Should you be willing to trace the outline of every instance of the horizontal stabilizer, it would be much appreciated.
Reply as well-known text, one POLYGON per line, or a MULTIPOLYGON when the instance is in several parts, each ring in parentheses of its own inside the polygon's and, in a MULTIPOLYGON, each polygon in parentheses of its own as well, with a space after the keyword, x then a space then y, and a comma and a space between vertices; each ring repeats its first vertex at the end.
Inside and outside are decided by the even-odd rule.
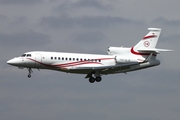
POLYGON ((140 52, 145 53, 143 52, 148 53, 146 52, 150 53, 148 52, 153 53, 151 52, 156 53, 158 54, 160 52, 164 52, 172 51, 174 50, 164 49, 151 48, 138 48, 137 50, 140 52))

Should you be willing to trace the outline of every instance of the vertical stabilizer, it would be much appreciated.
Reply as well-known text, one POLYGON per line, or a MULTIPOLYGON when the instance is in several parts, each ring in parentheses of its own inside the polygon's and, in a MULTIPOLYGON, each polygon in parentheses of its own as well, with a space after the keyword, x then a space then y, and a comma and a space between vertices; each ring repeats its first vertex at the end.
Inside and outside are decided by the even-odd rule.
POLYGON ((159 28, 148 28, 148 29, 150 32, 145 36, 143 38, 139 43, 134 46, 134 50, 137 51, 138 48, 148 48, 146 49, 151 48, 155 48, 161 32, 161 29, 159 28))

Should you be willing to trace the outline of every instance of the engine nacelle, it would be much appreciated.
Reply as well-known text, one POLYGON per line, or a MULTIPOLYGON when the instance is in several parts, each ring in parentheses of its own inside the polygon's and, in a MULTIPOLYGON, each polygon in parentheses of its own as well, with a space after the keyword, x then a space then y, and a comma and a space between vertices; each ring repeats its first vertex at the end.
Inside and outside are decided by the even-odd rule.
POLYGON ((115 56, 115 59, 116 63, 138 63, 138 60, 134 58, 130 58, 119 56, 115 56))
POLYGON ((108 52, 109 55, 119 54, 128 52, 129 50, 129 48, 117 47, 109 47, 107 52, 108 52))

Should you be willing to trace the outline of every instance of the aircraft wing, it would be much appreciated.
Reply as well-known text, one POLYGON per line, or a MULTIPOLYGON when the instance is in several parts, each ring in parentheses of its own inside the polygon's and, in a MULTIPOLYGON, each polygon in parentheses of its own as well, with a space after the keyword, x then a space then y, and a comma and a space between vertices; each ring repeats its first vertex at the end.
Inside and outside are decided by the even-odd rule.
POLYGON ((123 73, 123 70, 131 68, 130 67, 130 66, 139 64, 137 61, 136 63, 132 63, 122 64, 113 65, 109 66, 105 66, 91 67, 79 67, 72 69, 68 69, 70 73, 71 72, 75 72, 75 73, 79 71, 83 71, 84 73, 88 74, 93 71, 98 71, 102 74, 110 74, 114 73, 118 71, 122 71, 123 73))

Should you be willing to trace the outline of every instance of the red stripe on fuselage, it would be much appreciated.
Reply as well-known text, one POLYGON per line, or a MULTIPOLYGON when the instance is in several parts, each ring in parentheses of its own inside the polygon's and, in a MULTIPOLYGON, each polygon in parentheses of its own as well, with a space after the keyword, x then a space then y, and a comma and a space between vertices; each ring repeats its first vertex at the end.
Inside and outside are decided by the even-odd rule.
MULTIPOLYGON (((40 62, 30 58, 26 58, 28 59, 38 63, 47 67, 52 67, 56 68, 59 67, 57 68, 61 67, 59 68, 63 67, 62 68, 74 66, 86 64, 103 64, 99 62, 85 61, 83 61, 73 62, 61 64, 53 65, 43 64, 45 63, 40 62)), ((113 58, 103 58, 99 59, 92 59, 95 60, 106 60, 115 59, 113 58)))
POLYGON ((102 64, 98 62, 93 62, 85 61, 81 61, 79 62, 74 62, 63 64, 54 65, 54 66, 59 67, 68 67, 80 65, 87 64, 102 64))

